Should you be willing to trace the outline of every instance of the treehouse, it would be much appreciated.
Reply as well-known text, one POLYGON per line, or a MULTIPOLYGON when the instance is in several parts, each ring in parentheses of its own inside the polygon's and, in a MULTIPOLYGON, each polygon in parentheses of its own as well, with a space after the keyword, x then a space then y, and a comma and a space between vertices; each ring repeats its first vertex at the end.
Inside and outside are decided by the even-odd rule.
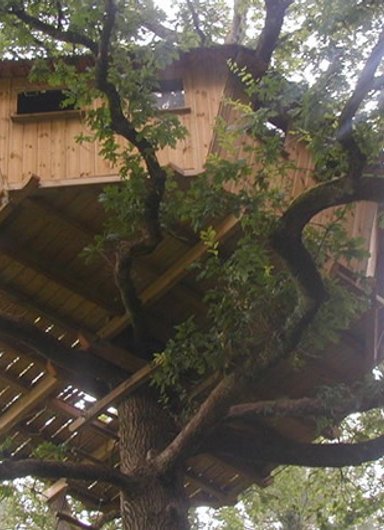
MULTIPOLYGON (((27 80, 30 63, 4 61, 0 66, 0 165, 1 187, 0 234, 0 308, 3 315, 9 315, 31 325, 28 339, 21 332, 17 340, 2 324, 0 359, 0 436, 11 456, 17 458, 31 456, 38 445, 47 441, 70 449, 75 462, 102 462, 118 466, 116 402, 150 379, 155 368, 126 347, 129 338, 130 318, 125 313, 107 263, 102 260, 86 263, 81 252, 102 229, 104 213, 98 198, 104 186, 119 181, 118 170, 99 156, 98 142, 78 144, 75 139, 85 128, 81 111, 61 107, 62 91, 34 85, 27 80), (124 379, 107 390, 88 378, 84 368, 89 361, 102 367, 114 378, 117 374, 124 379), (47 346, 56 350, 49 363, 35 352, 33 329, 45 331, 47 346), (76 374, 68 370, 66 359, 78 358, 79 370, 76 374), (52 336, 60 341, 61 349, 50 343, 52 336)), ((358 262, 329 264, 332 271, 355 292, 360 290, 357 273, 372 277, 372 305, 363 317, 321 356, 312 358, 299 372, 286 361, 274 367, 258 387, 254 398, 299 397, 309 395, 320 386, 335 382, 350 382, 368 372, 383 357, 379 323, 383 301, 375 287, 375 279, 380 278, 377 264, 382 252, 375 203, 359 202, 345 221, 348 235, 363 238, 367 258, 358 262)), ((230 122, 232 114, 223 102, 228 90, 228 58, 236 56, 236 46, 217 49, 197 49, 184 55, 164 72, 155 96, 160 109, 177 115, 189 133, 174 149, 166 148, 159 154, 161 163, 175 169, 186 181, 201 171, 209 153, 220 151, 213 130, 218 115, 230 122)), ((175 324, 202 310, 202 290, 190 266, 206 254, 206 246, 199 240, 185 240, 167 235, 151 256, 141 258, 135 276, 142 303, 147 307, 155 341, 160 347, 170 337, 175 324)), ((274 465, 246 467, 217 456, 212 451, 196 455, 189 460, 185 473, 185 488, 193 504, 217 506, 234 502, 238 494, 252 483, 267 485, 274 465)), ((63 480, 53 484, 47 495, 52 497, 67 489, 91 507, 106 510, 118 504, 118 490, 97 481, 91 484, 63 480)), ((311 184, 313 164, 306 146, 293 138, 287 138, 285 146, 286 156, 295 163, 287 178, 293 197, 311 184)), ((273 424, 277 431, 295 440, 312 440, 317 428, 310 420, 282 418, 273 424)), ((217 237, 221 245, 229 247, 240 229, 238 219, 230 216, 216 222, 217 237)), ((190 390, 197 401, 210 389, 211 381, 190 390)), ((265 420, 255 427, 255 436, 269 423, 265 420)), ((238 147, 238 156, 247 156, 243 141, 238 147)))

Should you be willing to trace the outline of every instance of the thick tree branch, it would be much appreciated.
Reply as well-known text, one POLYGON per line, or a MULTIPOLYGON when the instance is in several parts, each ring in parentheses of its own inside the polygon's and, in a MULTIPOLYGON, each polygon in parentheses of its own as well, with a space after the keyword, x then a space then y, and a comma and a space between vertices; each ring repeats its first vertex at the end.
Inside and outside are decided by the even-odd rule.
POLYGON ((384 180, 376 177, 363 177, 356 183, 352 183, 349 176, 318 185, 301 194, 290 206, 279 220, 278 224, 271 237, 272 246, 285 261, 290 272, 297 282, 303 300, 298 317, 289 328, 284 338, 286 347, 291 348, 296 346, 308 325, 313 319, 327 295, 321 276, 310 254, 303 244, 302 237, 303 229, 315 215, 328 208, 362 200, 381 202, 384 196, 384 180))
POLYGON ((262 418, 282 416, 302 417, 307 416, 321 417, 321 416, 339 420, 352 413, 363 412, 384 406, 384 386, 382 381, 378 381, 367 385, 355 385, 354 387, 346 388, 336 391, 334 400, 325 400, 321 398, 313 398, 306 397, 298 399, 288 399, 261 401, 253 403, 245 403, 232 406, 229 411, 224 421, 239 420, 256 420, 262 418))
MULTIPOLYGON (((318 308, 325 299, 327 294, 320 275, 302 241, 302 232, 305 226, 317 213, 328 208, 361 200, 380 202, 384 200, 384 179, 377 177, 364 177, 352 188, 349 177, 344 177, 337 180, 321 184, 305 192, 293 202, 281 218, 272 238, 272 244, 280 256, 284 258, 291 273, 296 279, 306 301, 306 305, 302 315, 289 331, 281 352, 277 352, 273 358, 265 363, 262 367, 258 366, 257 378, 261 378, 273 366, 289 355, 314 317, 318 308)), ((235 399, 239 399, 239 388, 245 389, 245 383, 239 384, 240 374, 232 373, 218 384, 201 406, 199 410, 164 451, 155 458, 151 463, 158 472, 163 472, 193 450, 208 434, 210 429, 224 416, 235 399)))
POLYGON ((13 15, 32 29, 39 31, 53 38, 58 41, 64 42, 75 45, 81 45, 90 50, 93 54, 97 55, 98 51, 98 47, 97 44, 85 35, 69 30, 64 31, 60 27, 56 27, 44 22, 37 18, 27 13, 24 9, 20 9, 13 7, 7 12, 11 15, 13 15))
POLYGON ((286 11, 293 2, 295 0, 265 0, 266 12, 264 27, 259 37, 256 49, 256 54, 265 64, 269 65, 273 53, 277 45, 279 36, 283 25, 286 11))
POLYGON ((247 8, 242 0, 234 0, 233 15, 232 20, 231 29, 226 39, 226 44, 240 44, 242 40, 244 33, 244 29, 247 12, 247 8))
POLYGON ((115 86, 108 79, 111 41, 114 28, 117 10, 114 0, 105 0, 105 14, 99 47, 99 54, 96 60, 96 85, 99 90, 104 93, 107 99, 111 117, 111 126, 114 132, 124 137, 137 148, 141 155, 148 171, 149 177, 146 181, 146 196, 144 200, 143 233, 139 240, 132 243, 123 242, 117 253, 115 272, 115 280, 120 291, 125 308, 131 314, 137 347, 142 348, 145 335, 145 320, 142 305, 136 291, 131 275, 132 261, 134 257, 152 252, 161 240, 162 236, 159 220, 159 212, 165 186, 165 172, 159 163, 154 147, 143 137, 136 130, 133 125, 124 115, 121 98, 115 86))
POLYGON ((207 398, 202 404, 199 409, 169 445, 158 455, 149 462, 149 465, 153 467, 158 474, 166 473, 170 468, 178 463, 187 455, 191 454, 208 434, 210 430, 225 415, 235 396, 238 392, 238 386, 239 382, 237 373, 232 373, 221 380, 211 392, 207 398))
POLYGON ((31 475, 41 478, 52 479, 66 478, 75 480, 94 481, 99 481, 114 485, 120 489, 128 491, 139 487, 142 483, 137 477, 122 473, 113 469, 99 465, 52 461, 47 461, 35 459, 28 459, 24 460, 5 460, 0 463, 0 480, 11 480, 31 475))
POLYGON ((265 431, 252 437, 248 431, 244 433, 227 429, 226 431, 217 431, 207 445, 208 451, 223 458, 227 456, 233 460, 236 459, 244 465, 248 462, 253 463, 271 463, 279 465, 295 465, 309 467, 329 467, 338 468, 348 466, 356 466, 365 462, 377 460, 384 455, 384 435, 372 440, 359 443, 342 443, 322 444, 300 443, 276 434, 271 431, 265 431))

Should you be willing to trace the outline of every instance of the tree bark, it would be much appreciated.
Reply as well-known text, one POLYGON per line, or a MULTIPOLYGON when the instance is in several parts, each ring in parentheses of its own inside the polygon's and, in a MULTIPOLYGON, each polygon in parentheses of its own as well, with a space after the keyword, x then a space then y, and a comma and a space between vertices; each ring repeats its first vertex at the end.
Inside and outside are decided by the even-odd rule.
MULTIPOLYGON (((121 471, 127 473, 142 465, 148 457, 159 452, 174 438, 176 427, 170 415, 158 403, 156 398, 149 389, 139 389, 136 393, 126 398, 119 406, 120 447, 121 471)), ((183 481, 183 470, 179 467, 175 467, 162 476, 153 478, 145 487, 133 492, 125 491, 121 492, 121 513, 124 530, 186 530, 190 528, 188 521, 188 500, 184 492, 183 481)))

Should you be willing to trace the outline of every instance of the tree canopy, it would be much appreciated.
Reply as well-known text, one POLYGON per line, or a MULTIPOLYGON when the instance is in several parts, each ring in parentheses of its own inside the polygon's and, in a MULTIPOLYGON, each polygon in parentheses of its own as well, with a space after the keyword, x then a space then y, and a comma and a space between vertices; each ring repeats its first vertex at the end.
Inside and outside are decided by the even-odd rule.
MULTIPOLYGON (((332 260, 348 262, 365 257, 361 241, 351 238, 342 225, 357 201, 383 202, 384 196, 382 157, 383 144, 384 32, 384 6, 381 1, 343 0, 235 0, 233 7, 221 0, 189 0, 177 2, 170 17, 152 1, 124 0, 3 0, 0 10, 2 57, 33 59, 31 79, 66 89, 66 104, 82 109, 90 133, 77 140, 101 142, 101 154, 119 169, 123 185, 106 189, 101 198, 107 217, 104 233, 97 237, 88 252, 103 255, 111 265, 111 279, 116 283, 132 327, 132 348, 137 356, 158 366, 151 387, 144 386, 119 404, 121 470, 101 465, 39 458, 22 460, 4 457, 0 465, 0 480, 30 475, 51 479, 63 477, 111 483, 122 491, 123 528, 189 528, 185 514, 190 502, 182 496, 183 465, 190 456, 208 452, 226 460, 242 471, 282 464, 318 467, 342 467, 380 458, 384 453, 384 434, 327 444, 292 440, 263 420, 283 417, 316 419, 320 435, 347 415, 383 406, 382 381, 364 373, 356 382, 293 399, 258 399, 257 390, 262 381, 285 361, 301 371, 311 357, 326 349, 368 307, 370 286, 347 290, 326 266, 332 260), (160 165, 158 152, 165 147, 176 148, 187 133, 175 115, 157 108, 155 98, 161 72, 189 51, 198 48, 232 50, 221 113, 205 168, 187 187, 180 184, 180 174, 173 168, 160 165), (203 315, 194 315, 177 325, 165 344, 153 343, 148 310, 140 297, 133 267, 141 257, 151 255, 169 233, 202 240, 207 252, 194 266, 204 305, 203 315), (288 181, 294 163, 285 151, 289 138, 306 146, 313 160, 312 184, 292 200, 288 181), (231 247, 221 245, 213 222, 232 215, 241 228, 231 247), (191 402, 191 388, 206 381, 206 397, 191 402), (313 217, 335 206, 328 224, 318 226, 313 217), (237 151, 240 138, 247 139, 243 157, 237 151), (252 155, 258 159, 258 169, 249 162, 252 155), (251 429, 263 425, 256 436, 251 429)), ((18 341, 54 363, 78 371, 78 357, 54 338, 4 314, 0 318, 0 335, 4 341, 18 341)), ((82 359, 84 373, 113 387, 116 373, 105 365, 103 370, 84 355, 82 359)), ((378 292, 382 277, 378 271, 378 292)))

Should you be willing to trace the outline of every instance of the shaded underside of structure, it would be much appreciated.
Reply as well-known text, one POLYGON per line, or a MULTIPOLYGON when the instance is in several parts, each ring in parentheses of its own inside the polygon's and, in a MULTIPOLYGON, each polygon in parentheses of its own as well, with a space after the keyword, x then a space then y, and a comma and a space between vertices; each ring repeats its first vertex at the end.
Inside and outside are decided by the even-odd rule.
MULTIPOLYGON (((79 356, 90 354, 118 370, 126 384, 125 393, 148 380, 151 370, 145 361, 132 353, 129 319, 124 313, 117 290, 113 283, 111 266, 106 259, 96 256, 89 260, 85 259, 84 251, 102 229, 104 214, 99 198, 103 183, 53 187, 39 186, 39 179, 33 178, 23 188, 5 193, 0 216, 0 309, 3 314, 22 319, 59 340, 79 356)), ((82 462, 102 462, 109 466, 118 466, 118 419, 114 401, 94 412, 105 391, 93 393, 80 374, 74 378, 21 345, 2 338, 0 356, 0 437, 9 440, 11 458, 24 458, 32 455, 36 447, 46 440, 65 447, 72 460, 82 462)), ((153 336, 148 338, 160 349, 172 334, 174 326, 193 314, 204 314, 203 289, 198 283, 189 265, 204 256, 205 246, 184 230, 181 234, 167 234, 155 252, 137 263, 134 275, 140 296, 148 311, 153 336)), ((297 370, 286 361, 272 370, 255 391, 255 400, 312 395, 318 387, 339 382, 351 382, 367 371, 377 362, 378 344, 373 342, 380 316, 381 299, 378 298, 369 311, 352 330, 344 333, 341 342, 332 345, 320 356, 309 357, 305 366, 297 370)), ((267 484, 273 462, 244 469, 212 453, 197 454, 186 463, 185 486, 192 503, 216 506, 234 502, 238 494, 252 483, 267 484)), ((70 492, 91 507, 106 510, 118 503, 119 492, 114 487, 99 483, 88 484, 69 481, 70 492)), ((282 418, 272 424, 275 430, 290 438, 301 441, 313 439, 317 426, 309 420, 282 418)), ((230 247, 239 230, 237 219, 231 217, 218 222, 217 229, 223 247, 230 247)), ((190 391, 197 403, 210 386, 209 382, 190 391)), ((337 272, 353 289, 358 288, 341 266, 337 272)), ((253 427, 255 438, 267 423, 253 427)), ((114 382, 108 391, 122 383, 114 382)))

